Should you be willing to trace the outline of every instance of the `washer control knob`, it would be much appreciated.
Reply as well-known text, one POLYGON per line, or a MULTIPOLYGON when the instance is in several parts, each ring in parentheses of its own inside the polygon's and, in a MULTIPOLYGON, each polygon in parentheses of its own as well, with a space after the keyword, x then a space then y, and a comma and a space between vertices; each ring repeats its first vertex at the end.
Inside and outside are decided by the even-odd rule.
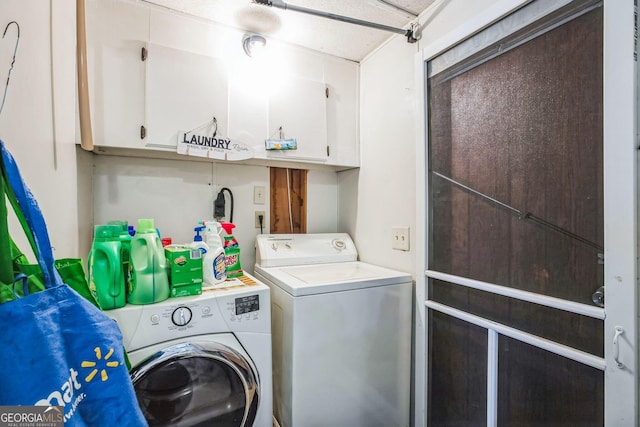
POLYGON ((185 326, 191 321, 192 317, 192 313, 189 308, 182 306, 184 307, 178 307, 172 314, 172 319, 173 323, 177 326, 185 326))
POLYGON ((333 239, 332 242, 333 247, 338 250, 341 251, 346 249, 346 244, 344 240, 340 239, 333 239))
POLYGON ((278 247, 278 244, 276 243, 272 243, 271 248, 275 251, 277 251, 278 247))
POLYGON ((153 325, 154 324, 158 324, 160 320, 160 316, 157 314, 153 314, 150 319, 153 325))

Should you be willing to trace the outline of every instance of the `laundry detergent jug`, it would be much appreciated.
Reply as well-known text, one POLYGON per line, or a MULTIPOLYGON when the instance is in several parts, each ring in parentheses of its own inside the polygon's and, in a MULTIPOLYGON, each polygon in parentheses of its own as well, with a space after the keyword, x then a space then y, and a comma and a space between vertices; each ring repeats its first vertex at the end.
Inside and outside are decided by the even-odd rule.
POLYGON ((168 299, 170 295, 170 291, 166 266, 166 260, 160 237, 155 228, 153 219, 139 219, 135 236, 131 239, 131 260, 132 282, 127 301, 132 304, 152 304, 168 299))
POLYGON ((122 307, 126 304, 126 293, 124 273, 122 269, 121 256, 122 246, 119 237, 119 227, 111 225, 95 225, 94 240, 89 257, 89 287, 102 310, 109 310, 122 307))
POLYGON ((109 225, 118 226, 118 238, 121 243, 121 249, 120 256, 125 285, 125 289, 131 289, 131 268, 130 263, 131 241, 132 236, 129 233, 129 229, 128 222, 123 220, 114 220, 107 223, 109 225))

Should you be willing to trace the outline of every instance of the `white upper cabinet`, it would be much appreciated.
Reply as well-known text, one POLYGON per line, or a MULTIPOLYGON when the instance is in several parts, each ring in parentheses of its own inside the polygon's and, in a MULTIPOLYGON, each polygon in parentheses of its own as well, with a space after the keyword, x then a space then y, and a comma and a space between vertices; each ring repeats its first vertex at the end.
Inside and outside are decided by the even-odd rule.
POLYGON ((218 136, 253 147, 253 163, 274 164, 289 162, 300 169, 317 165, 345 168, 358 167, 358 64, 269 39, 267 43, 270 59, 257 60, 246 56, 242 48, 243 32, 146 4, 127 0, 109 1, 89 0, 87 10, 90 92, 94 140, 98 153, 116 149, 138 149, 136 155, 164 157, 177 149, 178 133, 191 131, 206 134, 217 129, 218 136), (297 139, 297 150, 265 150, 265 139, 279 139, 281 128, 283 137, 297 139), (142 59, 142 47, 147 48, 146 59, 142 59), (211 125, 215 117, 217 128, 211 125))
POLYGON ((295 77, 291 77, 275 92, 270 95, 268 104, 269 124, 269 139, 292 138, 296 140, 297 149, 280 151, 270 150, 266 152, 267 157, 280 159, 284 158, 313 161, 327 162, 328 158, 327 145, 326 98, 324 83, 295 77))
POLYGON ((176 150, 179 132, 201 131, 203 133, 223 131, 222 127, 227 123, 228 93, 227 76, 220 59, 157 45, 149 45, 146 67, 146 85, 145 122, 146 134, 144 141, 146 147, 170 148, 176 150), (221 126, 213 126, 214 119, 221 126))
POLYGON ((359 136, 358 132, 359 122, 359 103, 359 65, 354 62, 336 58, 326 57, 324 63, 324 76, 327 89, 326 111, 327 123, 327 142, 329 146, 329 163, 342 166, 359 166, 359 136))
POLYGON ((149 32, 149 10, 128 3, 118 2, 91 1, 87 3, 86 17, 87 21, 87 62, 89 81, 90 105, 94 142, 96 146, 138 148, 143 145, 140 138, 141 126, 144 121, 144 94, 145 66, 141 57, 149 32))

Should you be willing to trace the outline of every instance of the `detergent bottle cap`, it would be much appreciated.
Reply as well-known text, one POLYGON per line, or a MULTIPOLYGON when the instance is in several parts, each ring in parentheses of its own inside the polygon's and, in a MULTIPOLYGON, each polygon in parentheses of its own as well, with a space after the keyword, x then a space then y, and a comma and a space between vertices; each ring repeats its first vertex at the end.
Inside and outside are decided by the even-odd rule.
POLYGON ((156 227, 155 229, 154 219, 139 219, 138 222, 138 227, 137 232, 140 233, 156 233, 156 227))
POLYGON ((231 235, 233 229, 236 227, 235 224, 226 222, 222 222, 224 223, 221 223, 222 228, 225 230, 228 235, 231 235))
POLYGON ((94 239, 100 241, 108 240, 119 236, 119 227, 114 225, 96 225, 94 231, 94 239))
POLYGON ((196 234, 193 239, 194 242, 200 242, 204 240, 200 234, 206 227, 204 226, 197 226, 199 227, 195 227, 194 230, 196 233, 196 234))
POLYGON ((128 233, 132 238, 135 234, 135 230, 134 226, 130 225, 128 227, 128 233))
POLYGON ((107 223, 107 225, 111 225, 118 226, 121 233, 127 233, 128 231, 128 222, 125 220, 112 220, 107 223))

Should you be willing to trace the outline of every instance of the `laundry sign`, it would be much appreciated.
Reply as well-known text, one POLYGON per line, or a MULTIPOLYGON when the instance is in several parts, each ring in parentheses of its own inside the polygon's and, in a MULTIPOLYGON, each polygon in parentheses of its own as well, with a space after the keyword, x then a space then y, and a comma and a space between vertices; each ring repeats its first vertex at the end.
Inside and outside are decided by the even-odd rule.
POLYGON ((207 135, 194 132, 186 132, 182 131, 178 133, 177 153, 185 155, 221 160, 234 161, 249 159, 253 157, 253 149, 245 144, 217 135, 207 135))

